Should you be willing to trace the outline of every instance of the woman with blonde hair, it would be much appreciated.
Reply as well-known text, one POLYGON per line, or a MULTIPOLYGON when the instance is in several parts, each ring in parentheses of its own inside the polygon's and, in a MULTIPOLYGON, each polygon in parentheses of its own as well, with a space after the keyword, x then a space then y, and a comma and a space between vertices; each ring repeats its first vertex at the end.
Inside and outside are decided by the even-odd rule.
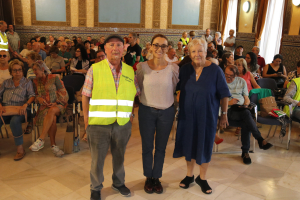
POLYGON ((212 191, 206 179, 206 175, 211 158, 219 111, 219 107, 221 107, 222 113, 220 120, 220 126, 224 128, 228 125, 227 117, 228 99, 231 95, 227 86, 224 74, 220 67, 206 59, 207 49, 207 44, 205 40, 201 38, 202 39, 193 39, 188 46, 189 52, 192 62, 185 65, 181 68, 179 75, 179 82, 177 85, 177 91, 180 91, 178 125, 176 136, 175 149, 174 148, 173 158, 185 157, 187 166, 187 176, 181 181, 179 186, 184 189, 188 188, 190 183, 194 182, 194 167, 196 163, 199 167, 200 174, 195 180, 196 183, 200 186, 203 193, 211 195, 212 191))
POLYGON ((190 39, 187 37, 188 35, 186 31, 182 33, 182 36, 179 41, 181 41, 183 43, 183 47, 187 45, 188 45, 190 39))

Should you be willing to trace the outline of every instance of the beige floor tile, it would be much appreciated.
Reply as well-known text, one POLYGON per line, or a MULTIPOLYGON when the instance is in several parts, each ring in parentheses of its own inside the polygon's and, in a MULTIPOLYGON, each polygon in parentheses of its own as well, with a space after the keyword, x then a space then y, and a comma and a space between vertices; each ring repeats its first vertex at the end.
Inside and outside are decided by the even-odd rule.
POLYGON ((86 170, 80 167, 78 167, 66 173, 60 174, 53 178, 55 180, 65 186, 69 188, 73 191, 75 191, 90 183, 90 180, 89 171, 86 170))
POLYGON ((274 183, 270 182, 268 182, 258 179, 256 179, 247 175, 241 174, 237 179, 230 184, 230 187, 242 191, 260 198, 265 199, 270 192, 273 191, 274 191, 274 183))
POLYGON ((22 193, 26 198, 30 199, 34 199, 39 200, 39 199, 43 200, 50 199, 48 200, 58 199, 63 197, 73 192, 71 190, 53 179, 50 180, 45 182, 29 189, 22 192, 22 193))
POLYGON ((9 186, 13 189, 19 192, 26 190, 30 188, 38 185, 51 179, 45 174, 41 172, 36 169, 32 168, 14 175, 7 177, 2 180, 4 184, 8 185, 9 186))
POLYGON ((212 194, 204 194, 201 189, 199 185, 195 183, 190 186, 191 187, 187 189, 189 192, 202 198, 210 200, 214 199, 220 195, 220 194, 228 187, 224 185, 210 180, 208 178, 208 182, 210 186, 212 189, 212 194))
POLYGON ((62 200, 88 200, 89 198, 89 196, 85 196, 87 197, 85 198, 75 192, 71 193, 59 199, 62 200))
POLYGON ((88 150, 81 150, 81 151, 76 153, 65 155, 64 158, 65 159, 78 165, 79 166, 86 164, 91 162, 91 158, 90 151, 88 150))
POLYGON ((238 177, 241 173, 233 171, 234 170, 226 169, 227 168, 222 168, 222 165, 211 165, 213 166, 209 166, 206 177, 209 181, 213 181, 229 186, 234 180, 238 178, 238 177))
POLYGON ((271 191, 268 195, 266 199, 269 200, 299 200, 300 198, 300 192, 297 192, 293 190, 277 185, 274 190, 271 191))
POLYGON ((249 194, 233 188, 229 187, 224 190, 215 200, 261 200, 264 198, 259 198, 249 194))
POLYGON ((278 185, 295 191, 300 192, 300 177, 290 173, 286 172, 283 177, 282 177, 278 183, 278 185))
POLYGON ((13 194, 17 194, 17 192, 7 185, 5 184, 1 181, 0 182, 0 200, 6 199, 6 198, 15 195, 13 194))
POLYGON ((12 196, 7 197, 9 198, 3 199, 6 200, 32 200, 32 198, 28 199, 23 195, 21 194, 16 194, 12 196))
POLYGON ((282 171, 286 171, 291 165, 293 162, 294 161, 284 159, 282 158, 277 158, 276 156, 272 156, 267 154, 261 154, 258 156, 251 156, 252 162, 266 166, 274 168, 282 171))
POLYGON ((13 160, 13 156, 12 158, 0 158, 1 159, 0 166, 0 180, 13 175, 27 170, 32 168, 33 167, 25 162, 26 158, 26 157, 23 159, 17 162, 13 160))
POLYGON ((197 195, 194 194, 189 192, 189 191, 181 189, 182 190, 178 190, 169 196, 170 197, 165 198, 165 200, 183 200, 181 199, 190 200, 196 200, 194 199, 201 200, 205 200, 205 198, 202 198, 197 195))
POLYGON ((260 164, 252 163, 249 167, 243 174, 246 175, 262 180, 269 182, 272 182, 275 186, 279 180, 283 177, 285 172, 271 167, 265 166, 260 164))
POLYGON ((292 162, 292 163, 288 169, 287 168, 287 172, 298 176, 299 178, 300 176, 300 169, 299 171, 300 164, 300 160, 298 161, 296 161, 292 162))

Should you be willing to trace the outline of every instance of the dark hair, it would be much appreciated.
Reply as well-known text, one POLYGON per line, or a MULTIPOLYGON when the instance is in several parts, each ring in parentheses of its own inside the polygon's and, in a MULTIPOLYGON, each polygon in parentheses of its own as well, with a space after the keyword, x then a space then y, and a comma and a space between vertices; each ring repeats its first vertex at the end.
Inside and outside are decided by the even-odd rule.
POLYGON ((123 37, 124 40, 127 44, 129 41, 127 37, 123 37))
POLYGON ((64 36, 64 39, 68 39, 70 38, 66 36, 65 38, 64 36))
POLYGON ((32 38, 31 37, 30 42, 33 43, 32 41, 36 42, 36 38, 32 38))
POLYGON ((128 33, 131 34, 134 39, 136 39, 138 37, 136 33, 134 32, 133 32, 128 33))
POLYGON ((104 52, 105 55, 105 51, 103 49, 99 49, 97 52, 97 53, 102 52, 104 52))
POLYGON ((206 57, 206 58, 210 57, 213 58, 213 56, 212 52, 209 52, 208 50, 206 57))
POLYGON ((212 41, 207 44, 213 44, 214 48, 216 46, 213 41, 212 41))
POLYGON ((226 52, 228 53, 224 53, 222 57, 222 63, 225 65, 227 65, 227 58, 228 58, 233 54, 226 52))
POLYGON ((78 43, 76 39, 74 39, 73 42, 74 42, 74 46, 77 46, 78 43))
POLYGON ((54 45, 50 48, 49 53, 49 54, 54 53, 58 54, 59 52, 59 50, 57 46, 55 45, 54 45))
POLYGON ((8 27, 11 25, 13 26, 13 31, 15 31, 15 25, 11 24, 9 24, 8 23, 8 27))
POLYGON ((38 35, 34 36, 35 39, 40 38, 40 37, 41 36, 38 35))
MULTIPOLYGON (((88 57, 87 52, 84 46, 80 44, 79 44, 75 47, 75 51, 77 51, 77 49, 80 49, 82 60, 84 61, 88 60, 88 57)), ((75 53, 75 57, 76 59, 76 55, 75 53)))
POLYGON ((281 59, 280 67, 284 66, 283 65, 282 61, 283 63, 283 56, 280 54, 276 54, 273 59, 273 61, 278 58, 281 59))
POLYGON ((45 46, 46 44, 46 37, 41 37, 40 39, 40 43, 44 43, 45 46))
POLYGON ((164 35, 162 34, 157 34, 153 36, 151 40, 151 45, 152 45, 154 40, 159 37, 162 38, 166 39, 168 43, 169 46, 168 38, 164 35))
POLYGON ((224 71, 228 68, 229 70, 233 72, 235 77, 239 75, 239 72, 237 66, 233 65, 230 65, 226 66, 226 67, 224 71))
POLYGON ((87 42, 88 43, 91 45, 91 42, 89 40, 85 40, 87 41, 84 41, 84 46, 87 42))
POLYGON ((297 62, 297 67, 300 67, 300 61, 297 62))
POLYGON ((91 44, 97 45, 95 44, 98 42, 96 39, 92 39, 91 42, 91 44))
POLYGON ((252 52, 251 52, 246 53, 250 56, 251 60, 250 65, 249 63, 250 67, 250 69, 249 67, 250 72, 256 72, 257 70, 257 58, 256 54, 255 54, 252 52))
POLYGON ((54 44, 53 45, 53 46, 57 46, 57 44, 61 41, 59 40, 55 40, 54 44))
POLYGON ((76 36, 71 37, 77 39, 77 36, 76 36))

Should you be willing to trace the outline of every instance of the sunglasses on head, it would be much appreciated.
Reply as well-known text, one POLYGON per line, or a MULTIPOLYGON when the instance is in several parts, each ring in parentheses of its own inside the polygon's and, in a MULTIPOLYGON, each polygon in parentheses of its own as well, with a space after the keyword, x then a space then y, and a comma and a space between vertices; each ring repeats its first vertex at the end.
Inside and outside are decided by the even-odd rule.
POLYGON ((0 58, 3 58, 1 57, 5 58, 8 56, 6 55, 1 55, 0 53, 0 58))

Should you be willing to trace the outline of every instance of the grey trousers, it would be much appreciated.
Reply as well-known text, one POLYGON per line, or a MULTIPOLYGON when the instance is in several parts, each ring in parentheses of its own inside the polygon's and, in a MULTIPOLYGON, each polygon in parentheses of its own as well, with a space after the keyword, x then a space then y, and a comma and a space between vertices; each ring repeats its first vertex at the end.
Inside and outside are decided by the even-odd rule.
POLYGON ((86 131, 92 159, 90 174, 91 183, 90 190, 100 191, 103 187, 102 182, 103 184, 104 178, 103 173, 104 161, 110 145, 112 154, 113 174, 112 176, 113 184, 117 187, 124 185, 125 180, 124 161, 124 157, 127 144, 131 135, 131 129, 132 125, 130 121, 123 126, 118 125, 116 122, 110 125, 88 125, 87 129, 86 131))

